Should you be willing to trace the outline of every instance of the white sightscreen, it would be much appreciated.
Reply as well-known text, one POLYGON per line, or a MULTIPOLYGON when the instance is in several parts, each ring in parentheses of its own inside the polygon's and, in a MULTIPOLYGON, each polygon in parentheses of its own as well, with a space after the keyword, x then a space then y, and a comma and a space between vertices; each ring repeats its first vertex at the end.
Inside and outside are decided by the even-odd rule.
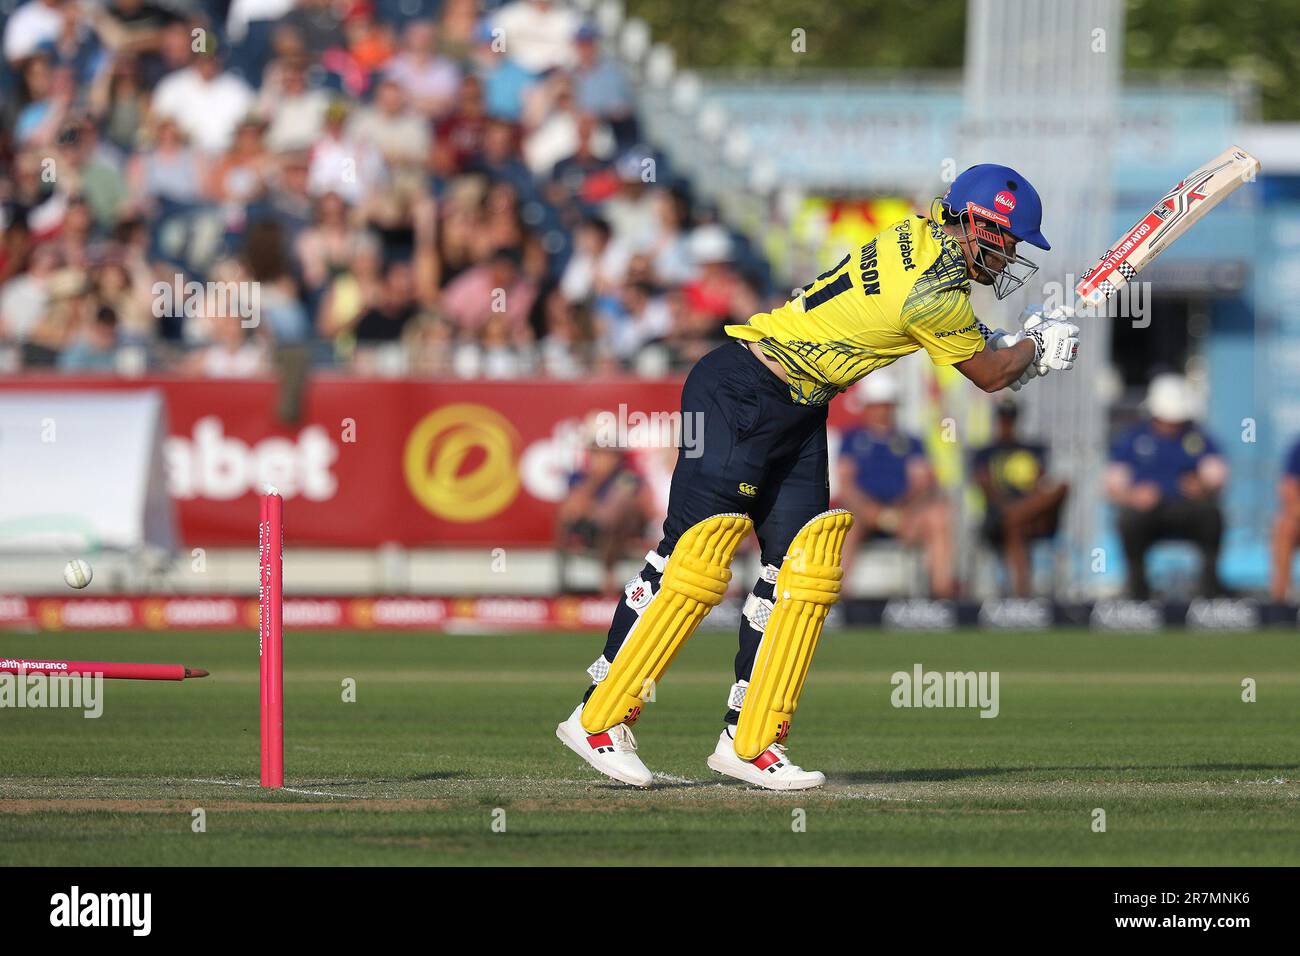
MULTIPOLYGON (((1053 297, 1070 296, 1074 280, 1106 248, 1112 205, 1110 156, 1122 64, 1123 8, 1121 0, 970 0, 964 76, 964 121, 959 170, 981 161, 1014 166, 1038 188, 1044 203, 1043 231, 1054 248, 1048 254, 1025 246, 1023 252, 1042 267, 1024 290, 998 304, 981 289, 974 302, 978 314, 1010 329, 1023 306, 1053 297)), ((1050 441, 1054 471, 1072 483, 1065 525, 1071 587, 1085 589, 1089 580, 1089 552, 1094 543, 1106 447, 1106 414, 1110 325, 1106 319, 1084 319, 1081 358, 1073 371, 1033 383, 1021 393, 1023 430, 1050 441)))

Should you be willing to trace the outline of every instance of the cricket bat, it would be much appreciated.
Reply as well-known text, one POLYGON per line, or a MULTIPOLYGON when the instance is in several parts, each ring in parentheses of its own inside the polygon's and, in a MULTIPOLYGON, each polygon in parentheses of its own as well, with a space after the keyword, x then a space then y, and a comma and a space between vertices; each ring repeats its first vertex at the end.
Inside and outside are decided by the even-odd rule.
POLYGON ((1193 225, 1245 182, 1253 181, 1261 167, 1259 161, 1239 147, 1233 146, 1179 182, 1140 220, 1131 228, 1090 268, 1084 273, 1075 288, 1076 296, 1089 305, 1099 305, 1108 299, 1193 225))

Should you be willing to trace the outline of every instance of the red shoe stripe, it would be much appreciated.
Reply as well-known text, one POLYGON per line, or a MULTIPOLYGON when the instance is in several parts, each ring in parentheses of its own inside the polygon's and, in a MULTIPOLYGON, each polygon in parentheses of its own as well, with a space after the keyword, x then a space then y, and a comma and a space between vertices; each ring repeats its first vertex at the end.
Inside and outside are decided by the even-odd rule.
POLYGON ((587 736, 587 742, 592 749, 598 749, 602 747, 612 747, 612 740, 608 732, 600 733, 587 736))
POLYGON ((757 769, 766 770, 774 764, 780 762, 780 758, 772 749, 766 750, 751 762, 757 769))

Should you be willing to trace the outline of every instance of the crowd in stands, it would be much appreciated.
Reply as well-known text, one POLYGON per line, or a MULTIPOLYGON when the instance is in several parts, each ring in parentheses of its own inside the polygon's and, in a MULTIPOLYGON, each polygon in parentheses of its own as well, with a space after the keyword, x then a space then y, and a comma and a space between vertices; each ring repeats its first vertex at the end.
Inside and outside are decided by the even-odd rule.
POLYGON ((744 320, 770 303, 767 266, 671 169, 669 158, 642 138, 633 81, 591 25, 564 3, 536 0, 24 0, 4 20, 0 89, 0 369, 236 376, 267 374, 288 353, 304 368, 339 367, 364 374, 502 378, 667 372, 688 365, 718 342, 725 323, 744 320), (199 282, 204 294, 192 297, 159 293, 199 282))

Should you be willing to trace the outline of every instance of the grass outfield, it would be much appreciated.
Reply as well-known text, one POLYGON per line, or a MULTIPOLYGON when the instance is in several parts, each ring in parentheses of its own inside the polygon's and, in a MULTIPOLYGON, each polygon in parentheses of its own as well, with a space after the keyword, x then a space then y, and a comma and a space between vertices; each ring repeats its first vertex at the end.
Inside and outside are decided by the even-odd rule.
POLYGON ((732 634, 699 633, 668 675, 637 731, 642 755, 661 780, 651 793, 607 784, 554 738, 554 726, 574 705, 600 638, 585 636, 288 635, 286 651, 286 793, 258 790, 258 664, 253 633, 3 636, 4 655, 183 663, 212 670, 212 678, 184 683, 105 682, 105 714, 93 721, 74 711, 0 710, 0 859, 9 864, 886 864, 1294 864, 1300 860, 1300 640, 1293 633, 1112 635, 1082 633, 927 635, 854 631, 829 634, 820 649, 791 741, 792 757, 830 777, 824 790, 787 795, 755 791, 711 773, 703 762, 716 740, 735 642, 732 634), (928 670, 1000 671, 1000 716, 982 720, 974 710, 894 709, 888 675, 919 662, 928 670), (1258 703, 1241 702, 1244 677, 1258 681, 1258 703), (344 678, 357 680, 357 703, 340 701, 344 678), (1094 807, 1107 813, 1107 833, 1091 831, 1094 807), (191 832, 193 809, 206 810, 206 833, 191 832), (806 832, 792 832, 796 808, 805 811, 806 832), (491 829, 497 809, 504 810, 505 833, 491 829))

